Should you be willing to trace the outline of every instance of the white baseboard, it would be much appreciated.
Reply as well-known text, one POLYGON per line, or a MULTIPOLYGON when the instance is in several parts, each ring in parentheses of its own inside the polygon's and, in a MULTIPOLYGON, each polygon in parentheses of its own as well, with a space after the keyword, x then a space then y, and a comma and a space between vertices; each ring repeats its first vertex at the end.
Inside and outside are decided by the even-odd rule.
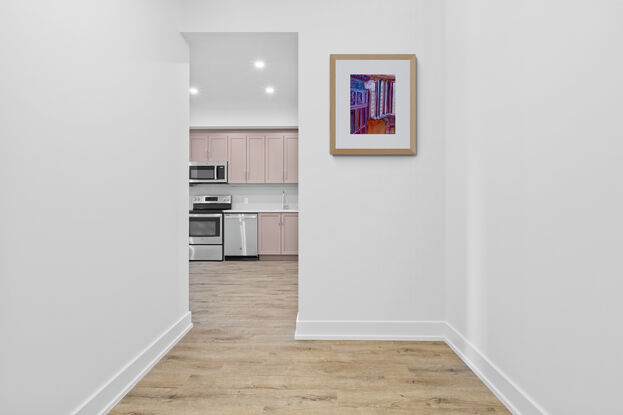
POLYGON ((444 341, 445 322, 439 321, 303 321, 297 317, 295 336, 295 340, 387 340, 426 341, 444 341))
POLYGON ((516 415, 547 415, 547 412, 536 403, 530 397, 451 325, 444 321, 309 321, 301 320, 297 317, 295 336, 295 340, 371 340, 444 341, 465 363, 512 413, 516 415))
POLYGON ((482 381, 496 396, 507 408, 510 412, 516 415, 547 415, 547 412, 529 397, 525 391, 524 391, 472 344, 457 330, 450 324, 446 322, 447 330, 445 341, 464 362, 482 381))
MULTIPOLYGON (((535 402, 517 385, 449 323, 442 321, 300 321, 297 315, 295 340, 392 340, 415 341, 444 341, 456 353, 511 412, 516 415, 547 415, 546 411, 535 402)), ((188 312, 148 346, 80 406, 72 415, 107 414, 192 327, 191 313, 188 312)))
POLYGON ((177 344, 192 327, 191 313, 189 311, 157 338, 116 374, 74 411, 71 415, 100 415, 108 413, 156 364, 171 348, 177 344))

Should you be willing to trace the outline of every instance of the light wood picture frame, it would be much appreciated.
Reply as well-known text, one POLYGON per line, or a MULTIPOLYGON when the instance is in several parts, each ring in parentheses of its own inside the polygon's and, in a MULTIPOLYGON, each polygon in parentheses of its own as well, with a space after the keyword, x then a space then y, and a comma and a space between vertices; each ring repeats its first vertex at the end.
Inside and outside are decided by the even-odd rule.
POLYGON ((330 54, 330 155, 416 155, 416 54, 330 54), (348 125, 350 115, 350 131, 348 125), (408 96, 403 92, 408 90, 408 96))

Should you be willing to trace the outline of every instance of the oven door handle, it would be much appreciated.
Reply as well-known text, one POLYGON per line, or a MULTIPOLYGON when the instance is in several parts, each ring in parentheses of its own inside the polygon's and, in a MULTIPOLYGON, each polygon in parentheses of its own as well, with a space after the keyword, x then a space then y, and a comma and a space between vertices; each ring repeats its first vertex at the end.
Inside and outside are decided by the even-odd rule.
POLYGON ((189 217, 192 218, 217 218, 222 216, 222 214, 189 214, 189 217))

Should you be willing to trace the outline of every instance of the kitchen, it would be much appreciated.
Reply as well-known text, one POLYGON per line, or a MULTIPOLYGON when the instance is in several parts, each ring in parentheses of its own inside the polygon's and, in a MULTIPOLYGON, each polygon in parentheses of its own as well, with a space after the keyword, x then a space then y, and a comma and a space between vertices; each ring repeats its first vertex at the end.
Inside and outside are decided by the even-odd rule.
POLYGON ((191 127, 189 134, 189 261, 280 260, 298 260, 298 171, 299 150, 297 120, 298 114, 298 41, 295 33, 191 33, 184 35, 190 47, 190 99, 191 127))

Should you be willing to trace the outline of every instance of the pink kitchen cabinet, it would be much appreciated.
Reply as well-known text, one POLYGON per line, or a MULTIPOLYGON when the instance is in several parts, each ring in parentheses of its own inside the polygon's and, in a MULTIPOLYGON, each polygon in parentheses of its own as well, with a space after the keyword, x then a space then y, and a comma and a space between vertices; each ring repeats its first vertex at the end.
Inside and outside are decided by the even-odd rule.
POLYGON ((259 213, 258 230, 258 253, 261 255, 277 255, 281 254, 281 213, 259 213))
POLYGON ((230 135, 228 142, 228 155, 227 159, 228 163, 228 183, 246 183, 247 155, 247 138, 243 135, 230 135))
POLYGON ((190 132, 190 161, 208 161, 208 138, 207 134, 203 133, 190 132))
POLYGON ((282 255, 298 255, 298 213, 281 213, 281 251, 282 255))
POLYGON ((247 166, 246 183, 265 183, 265 136, 247 136, 247 166))
POLYGON ((298 213, 260 213, 258 224, 258 238, 259 242, 258 253, 261 255, 298 255, 298 213))
POLYGON ((207 139, 207 146, 208 161, 217 161, 219 162, 228 160, 228 136, 223 134, 219 135, 209 135, 207 139))
POLYGON ((190 130, 190 161, 228 161, 228 183, 298 183, 298 134, 294 131, 278 131, 266 132, 261 130, 237 131, 230 131, 190 130))
POLYGON ((284 136, 284 183, 298 183, 298 134, 288 134, 284 136))
POLYGON ((284 183, 284 137, 281 135, 270 135, 266 137, 266 153, 265 160, 266 178, 265 183, 284 183))

